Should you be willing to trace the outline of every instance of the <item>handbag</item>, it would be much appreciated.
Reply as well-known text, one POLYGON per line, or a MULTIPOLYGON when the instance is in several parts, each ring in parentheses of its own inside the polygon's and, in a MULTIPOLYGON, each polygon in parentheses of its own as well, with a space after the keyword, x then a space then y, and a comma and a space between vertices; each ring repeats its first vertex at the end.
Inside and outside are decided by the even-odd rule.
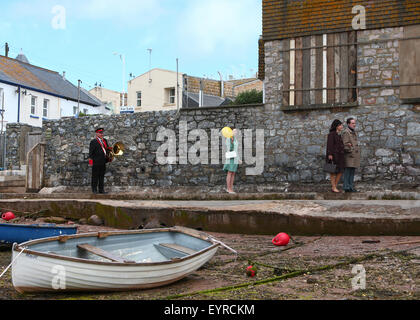
POLYGON ((336 173, 336 165, 334 163, 330 162, 326 162, 323 167, 323 171, 329 173, 336 173))
POLYGON ((227 160, 228 159, 235 158, 237 157, 237 155, 236 151, 229 151, 231 152, 226 152, 225 156, 227 160))

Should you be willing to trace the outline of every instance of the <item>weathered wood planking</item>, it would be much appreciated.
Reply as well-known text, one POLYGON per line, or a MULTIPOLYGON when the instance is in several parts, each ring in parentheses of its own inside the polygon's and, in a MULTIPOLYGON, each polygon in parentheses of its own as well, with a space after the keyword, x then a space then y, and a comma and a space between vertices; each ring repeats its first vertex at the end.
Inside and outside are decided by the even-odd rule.
MULTIPOLYGON (((316 60, 315 58, 316 63, 315 72, 316 72, 315 77, 315 88, 319 88, 323 87, 323 48, 317 48, 316 51, 316 60)), ((323 102, 323 91, 321 90, 316 90, 315 93, 315 104, 322 104, 323 102)), ((323 37, 322 35, 318 35, 316 36, 315 37, 315 47, 319 47, 323 45, 323 37)))
MULTIPOLYGON (((348 87, 349 81, 349 65, 348 52, 349 50, 347 45, 345 44, 348 44, 348 35, 345 31, 344 33, 340 33, 340 42, 343 46, 340 46, 340 87, 348 87)), ((348 89, 340 89, 340 98, 339 102, 344 103, 348 102, 348 89)))
MULTIPOLYGON (((400 84, 409 84, 420 83, 420 39, 410 39, 412 40, 400 41, 399 40, 400 58, 401 56, 399 69, 400 77, 400 84)), ((418 102, 420 98, 420 86, 402 86, 400 89, 400 98, 409 101, 414 101, 418 102)), ((409 26, 404 27, 404 38, 415 37, 420 37, 420 25, 409 26)))
POLYGON ((119 256, 113 254, 100 248, 87 244, 79 244, 76 246, 80 249, 85 250, 91 253, 110 260, 116 262, 124 263, 129 262, 133 262, 135 261, 126 260, 123 258, 119 256))
MULTIPOLYGON (((327 87, 330 88, 334 88, 336 83, 335 78, 335 48, 333 47, 328 47, 327 50, 327 87)), ((331 90, 327 90, 327 103, 334 103, 336 94, 334 89, 329 89, 331 90)), ((335 36, 334 34, 330 34, 328 35, 327 36, 327 45, 331 46, 335 44, 335 36)))
MULTIPOLYGON (((283 57, 283 90, 289 90, 290 88, 290 51, 285 51, 282 53, 283 57)), ((289 106, 290 92, 288 91, 283 91, 282 101, 282 105, 285 106, 289 106)), ((283 49, 285 50, 289 50, 290 48, 290 41, 289 39, 285 39, 282 41, 283 45, 283 49)))
MULTIPOLYGON (((338 46, 334 47, 334 58, 335 78, 335 85, 336 87, 340 87, 341 82, 339 81, 341 80, 340 75, 340 48, 341 47, 338 46)), ((334 34, 334 39, 335 45, 337 45, 341 44, 341 39, 340 34, 334 34)), ((335 91, 335 102, 340 102, 340 90, 338 89, 336 90, 335 91)))
MULTIPOLYGON (((310 97, 311 79, 311 55, 310 57, 311 50, 309 49, 306 49, 302 50, 302 89, 305 89, 305 91, 302 91, 302 103, 303 105, 307 105, 311 104, 310 97)), ((311 46, 311 36, 307 36, 302 38, 302 44, 303 48, 310 48, 311 46)))
MULTIPOLYGON (((357 49, 356 45, 350 45, 348 54, 349 60, 349 79, 348 83, 350 87, 355 87, 357 84, 357 49)), ((357 99, 357 89, 355 88, 350 88, 348 91, 348 102, 355 102, 357 99)), ((348 43, 356 43, 357 39, 357 35, 356 31, 350 31, 348 37, 348 43)))
MULTIPOLYGON (((303 88, 303 78, 302 80, 303 73, 302 75, 303 69, 302 71, 303 63, 303 57, 302 50, 303 40, 300 36, 299 38, 296 38, 296 42, 295 65, 295 89, 299 90, 303 88)), ((295 105, 299 106, 303 104, 303 102, 302 91, 296 91, 295 94, 295 105)))
POLYGON ((26 181, 26 192, 36 192, 43 188, 44 166, 44 162, 45 144, 39 143, 28 152, 27 156, 26 181))

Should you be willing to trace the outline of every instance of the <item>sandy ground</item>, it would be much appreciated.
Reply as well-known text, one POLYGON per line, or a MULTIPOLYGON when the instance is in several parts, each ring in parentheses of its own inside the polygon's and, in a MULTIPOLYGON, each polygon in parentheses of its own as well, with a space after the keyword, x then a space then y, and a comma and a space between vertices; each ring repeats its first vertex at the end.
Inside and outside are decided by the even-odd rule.
MULTIPOLYGON (((317 300, 367 299, 414 300, 420 299, 419 282, 420 277, 420 237, 400 237, 396 236, 382 237, 328 237, 294 237, 286 247, 276 247, 270 242, 274 236, 226 234, 209 233, 238 252, 238 256, 221 247, 215 256, 205 266, 183 279, 170 285, 154 289, 111 293, 80 293, 21 294, 13 289, 10 268, 0 280, 0 299, 27 300, 55 300, 59 299, 82 300, 165 300, 169 299, 188 300, 196 299, 203 300, 223 299, 236 300, 317 300), (357 275, 351 272, 355 264, 362 265, 366 273, 366 288, 357 290, 352 289, 352 279, 357 275), (258 268, 257 275, 252 278, 247 276, 245 270, 250 263, 258 268), (284 280, 280 277, 293 271, 306 271, 284 280), (341 265, 324 270, 310 271, 321 267, 334 265, 341 262, 341 265), (366 258, 354 263, 349 263, 350 258, 366 258), (418 241, 413 244, 393 244, 418 241)), ((0 273, 11 263, 11 249, 3 249, 0 253, 0 273)), ((78 233, 116 229, 99 226, 78 225, 78 233)), ((26 220, 18 223, 34 223, 34 221, 26 220)))

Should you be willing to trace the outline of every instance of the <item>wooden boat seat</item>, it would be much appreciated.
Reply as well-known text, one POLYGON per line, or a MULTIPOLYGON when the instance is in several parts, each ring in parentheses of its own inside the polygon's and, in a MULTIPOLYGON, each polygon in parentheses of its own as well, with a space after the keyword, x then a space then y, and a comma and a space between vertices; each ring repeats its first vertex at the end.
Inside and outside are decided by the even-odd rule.
POLYGON ((179 251, 188 255, 195 254, 197 251, 190 248, 185 247, 178 244, 172 243, 160 243, 159 245, 163 247, 170 248, 168 249, 173 249, 179 251))
POLYGON ((102 249, 88 244, 84 244, 79 244, 76 246, 80 249, 85 250, 93 254, 97 255, 115 262, 126 263, 135 263, 135 261, 127 260, 120 256, 113 254, 102 249))

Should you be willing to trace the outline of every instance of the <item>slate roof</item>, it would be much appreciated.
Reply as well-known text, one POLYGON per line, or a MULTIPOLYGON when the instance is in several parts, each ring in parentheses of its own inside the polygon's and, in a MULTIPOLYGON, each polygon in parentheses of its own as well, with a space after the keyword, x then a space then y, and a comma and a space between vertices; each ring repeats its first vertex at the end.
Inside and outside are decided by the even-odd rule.
MULTIPOLYGON (((221 97, 210 95, 204 94, 203 97, 203 107, 216 106, 220 106, 228 104, 231 100, 227 98, 226 99, 221 97)), ((190 93, 189 91, 188 95, 188 99, 186 93, 183 94, 183 107, 186 108, 198 108, 199 106, 199 94, 197 93, 190 93)))
MULTIPOLYGON (((45 93, 62 98, 74 101, 78 101, 78 87, 74 85, 57 72, 42 68, 14 59, 0 55, 0 82, 21 86, 28 89, 45 93)), ((89 93, 84 90, 80 90, 80 102, 88 105, 97 106, 102 105, 96 101, 89 93)))

